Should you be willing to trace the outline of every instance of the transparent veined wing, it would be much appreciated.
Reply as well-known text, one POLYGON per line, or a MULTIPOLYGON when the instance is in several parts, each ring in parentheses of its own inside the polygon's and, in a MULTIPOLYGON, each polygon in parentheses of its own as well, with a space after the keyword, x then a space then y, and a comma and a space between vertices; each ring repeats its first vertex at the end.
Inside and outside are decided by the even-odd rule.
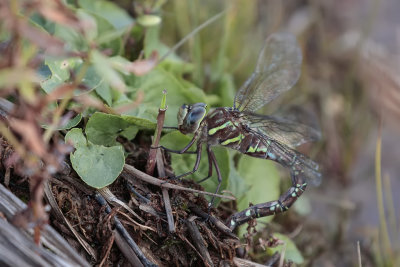
POLYGON ((242 115, 248 126, 254 131, 267 136, 292 148, 296 147, 307 142, 310 142, 319 140, 321 136, 318 130, 309 126, 303 124, 272 116, 261 115, 244 112, 242 115))
POLYGON ((234 107, 241 111, 245 111, 254 112, 275 98, 282 93, 290 89, 298 80, 300 76, 302 56, 301 51, 295 36, 289 33, 275 33, 268 37, 264 46, 260 53, 256 68, 248 80, 244 83, 235 96, 234 107))
POLYGON ((287 167, 291 168, 290 164, 296 164, 300 167, 302 171, 298 175, 302 176, 305 180, 315 186, 318 186, 321 182, 322 174, 321 176, 319 165, 315 162, 306 156, 299 152, 276 140, 271 139, 269 136, 258 134, 262 143, 269 148, 269 151, 273 153, 278 157, 282 159, 283 164, 287 167))

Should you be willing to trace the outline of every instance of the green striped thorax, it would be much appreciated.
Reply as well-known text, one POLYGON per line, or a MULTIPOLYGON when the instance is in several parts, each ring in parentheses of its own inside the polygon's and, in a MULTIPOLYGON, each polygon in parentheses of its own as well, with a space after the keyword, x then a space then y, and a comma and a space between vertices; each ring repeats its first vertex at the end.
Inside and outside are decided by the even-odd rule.
POLYGON ((180 132, 184 134, 195 133, 199 127, 200 124, 206 114, 206 109, 207 105, 204 103, 196 103, 192 105, 187 105, 185 104, 181 106, 179 110, 177 115, 178 123, 178 128, 180 132))

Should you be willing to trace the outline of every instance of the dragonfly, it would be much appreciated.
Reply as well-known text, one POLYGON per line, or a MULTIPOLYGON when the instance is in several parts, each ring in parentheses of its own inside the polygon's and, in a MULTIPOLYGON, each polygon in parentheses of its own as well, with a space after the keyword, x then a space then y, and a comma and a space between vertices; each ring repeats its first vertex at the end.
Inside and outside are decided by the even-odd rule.
POLYGON ((311 127, 282 118, 257 114, 255 112, 284 92, 292 88, 299 78, 301 71, 302 53, 295 36, 289 33, 281 33, 271 34, 266 40, 263 48, 260 53, 255 70, 239 90, 234 99, 233 107, 219 107, 212 110, 207 114, 207 107, 206 103, 185 104, 181 106, 177 114, 178 124, 177 128, 181 133, 194 135, 190 142, 181 150, 174 150, 163 147, 165 150, 181 154, 186 153, 193 153, 197 155, 195 164, 192 170, 175 177, 179 179, 192 174, 198 170, 201 158, 203 144, 206 144, 209 165, 208 176, 198 182, 201 182, 211 177, 214 165, 218 181, 216 192, 220 189, 222 179, 220 170, 212 147, 219 145, 227 147, 253 157, 272 160, 290 170, 292 186, 276 200, 254 205, 240 212, 236 213, 229 218, 227 225, 232 229, 252 219, 267 216, 286 211, 302 194, 309 183, 316 185, 320 184, 321 177, 318 164, 303 154, 295 150, 295 147, 307 142, 319 139, 319 131, 311 127), (196 151, 188 150, 196 143, 196 151))

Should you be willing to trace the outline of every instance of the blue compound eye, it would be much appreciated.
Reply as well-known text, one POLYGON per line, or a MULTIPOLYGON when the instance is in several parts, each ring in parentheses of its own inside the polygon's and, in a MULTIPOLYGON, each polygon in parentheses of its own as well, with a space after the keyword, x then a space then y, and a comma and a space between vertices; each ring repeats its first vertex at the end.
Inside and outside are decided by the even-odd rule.
MULTIPOLYGON (((195 104, 196 105, 193 105, 187 116, 187 118, 186 122, 191 125, 198 124, 199 124, 204 117, 206 112, 205 106, 203 106, 195 104)), ((198 103, 201 104, 203 103, 198 103)))
POLYGON ((177 115, 178 121, 178 129, 184 134, 193 133, 198 129, 201 122, 205 116, 206 114, 206 109, 207 105, 203 103, 195 103, 197 104, 189 105, 182 105, 179 110, 177 115))

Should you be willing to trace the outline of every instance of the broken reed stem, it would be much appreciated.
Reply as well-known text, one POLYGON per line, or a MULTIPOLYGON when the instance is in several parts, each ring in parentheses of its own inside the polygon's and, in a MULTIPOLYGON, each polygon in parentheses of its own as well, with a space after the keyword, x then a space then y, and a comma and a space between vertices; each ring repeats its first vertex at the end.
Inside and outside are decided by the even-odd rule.
MULTIPOLYGON (((165 118, 165 113, 167 109, 167 106, 165 105, 166 101, 166 92, 164 89, 163 94, 163 96, 159 110, 159 112, 157 118, 157 124, 155 134, 153 140, 152 147, 158 147, 161 134, 165 118)), ((156 157, 157 151, 158 149, 151 148, 149 152, 148 160, 146 166, 146 173, 150 175, 154 174, 154 170, 156 162, 156 157)))
MULTIPOLYGON (((163 194, 164 205, 167 217, 169 232, 174 234, 176 230, 171 206, 169 194, 167 188, 162 188, 162 196, 163 194)), ((158 173, 160 177, 165 177, 165 172, 162 155, 161 150, 157 149, 156 157, 157 167, 158 173)))

